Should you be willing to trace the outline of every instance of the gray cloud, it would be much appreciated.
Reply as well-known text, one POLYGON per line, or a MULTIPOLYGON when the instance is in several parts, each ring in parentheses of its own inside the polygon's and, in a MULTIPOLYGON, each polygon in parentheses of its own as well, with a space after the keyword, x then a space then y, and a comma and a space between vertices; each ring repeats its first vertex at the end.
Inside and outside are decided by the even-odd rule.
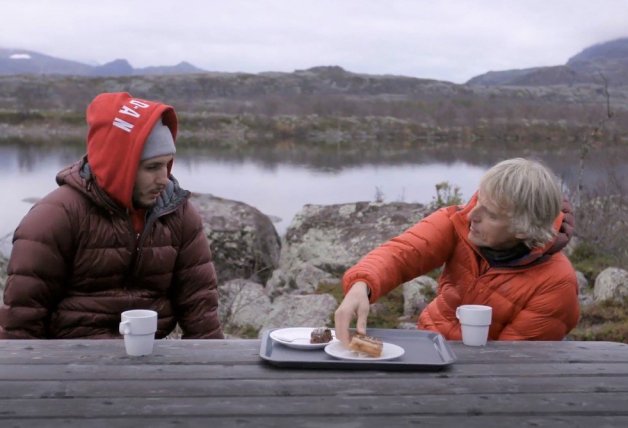
POLYGON ((587 46, 628 35, 628 0, 525 0, 448 0, 439 1, 417 0, 308 0, 252 0, 206 1, 196 0, 177 2, 163 0, 88 2, 65 0, 10 0, 3 3, 3 23, 0 46, 33 50, 59 57, 92 63, 102 63, 125 57, 133 66, 172 65, 184 60, 211 71, 287 71, 319 65, 339 65, 351 71, 375 74, 393 74, 462 82, 487 71, 561 64, 587 46))

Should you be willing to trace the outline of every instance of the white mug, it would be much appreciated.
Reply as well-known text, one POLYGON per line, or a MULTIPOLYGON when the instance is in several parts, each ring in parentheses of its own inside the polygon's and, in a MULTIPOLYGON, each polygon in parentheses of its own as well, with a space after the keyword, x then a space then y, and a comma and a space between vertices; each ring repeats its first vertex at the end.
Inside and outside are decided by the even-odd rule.
POLYGON ((456 310, 456 316, 460 322, 461 326, 463 343, 469 346, 485 346, 487 341, 489 329, 492 319, 492 307, 483 305, 461 305, 456 310))
POLYGON ((155 333, 157 329, 157 312, 150 310, 131 310, 121 313, 121 321, 119 325, 119 330, 120 334, 124 335, 124 341, 127 354, 133 356, 148 355, 152 353, 154 342, 155 333))

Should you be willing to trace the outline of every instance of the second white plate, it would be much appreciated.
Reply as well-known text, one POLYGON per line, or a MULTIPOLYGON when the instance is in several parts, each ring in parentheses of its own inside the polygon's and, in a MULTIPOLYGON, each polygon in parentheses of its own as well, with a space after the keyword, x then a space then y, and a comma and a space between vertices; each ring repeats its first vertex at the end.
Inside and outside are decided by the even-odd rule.
POLYGON ((339 341, 334 341, 326 346, 324 349, 327 354, 333 357, 341 359, 350 360, 373 361, 389 360, 401 357, 405 352, 403 348, 397 345, 385 342, 383 344, 382 353, 380 357, 372 357, 365 354, 356 352, 348 349, 339 341))
POLYGON ((274 330, 269 335, 271 339, 286 346, 298 349, 319 349, 323 348, 329 344, 337 341, 335 338, 335 333, 333 329, 331 329, 333 339, 332 342, 311 344, 310 341, 311 332, 315 329, 310 327, 296 327, 292 328, 286 328, 274 330))

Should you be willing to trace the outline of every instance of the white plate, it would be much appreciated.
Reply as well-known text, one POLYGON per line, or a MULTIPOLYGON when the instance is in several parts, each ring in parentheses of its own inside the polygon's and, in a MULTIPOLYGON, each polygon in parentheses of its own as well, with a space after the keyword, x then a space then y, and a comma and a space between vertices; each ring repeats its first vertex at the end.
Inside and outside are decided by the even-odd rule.
POLYGON ((320 343, 316 343, 314 344, 310 343, 311 332, 316 328, 308 327, 296 327, 294 328, 286 328, 274 330, 269 335, 271 339, 288 347, 299 349, 321 349, 331 343, 338 342, 335 338, 335 333, 333 329, 331 330, 333 339, 332 342, 320 343))
POLYGON ((365 354, 350 350, 343 345, 338 341, 335 342, 328 344, 324 349, 327 354, 333 357, 341 359, 350 360, 373 361, 389 360, 401 357, 405 352, 403 348, 394 344, 384 342, 381 357, 372 357, 365 354))

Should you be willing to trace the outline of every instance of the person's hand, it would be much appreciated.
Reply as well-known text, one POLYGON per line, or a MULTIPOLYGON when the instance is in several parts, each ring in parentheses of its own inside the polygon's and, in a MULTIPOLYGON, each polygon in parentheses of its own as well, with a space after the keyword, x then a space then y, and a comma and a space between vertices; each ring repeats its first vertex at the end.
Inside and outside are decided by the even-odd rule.
POLYGON ((365 282, 359 281, 354 284, 348 292, 343 300, 335 312, 335 330, 336 338, 342 342, 347 347, 350 341, 349 327, 353 318, 357 315, 356 329, 358 333, 366 334, 366 324, 369 311, 369 307, 368 288, 365 282))

